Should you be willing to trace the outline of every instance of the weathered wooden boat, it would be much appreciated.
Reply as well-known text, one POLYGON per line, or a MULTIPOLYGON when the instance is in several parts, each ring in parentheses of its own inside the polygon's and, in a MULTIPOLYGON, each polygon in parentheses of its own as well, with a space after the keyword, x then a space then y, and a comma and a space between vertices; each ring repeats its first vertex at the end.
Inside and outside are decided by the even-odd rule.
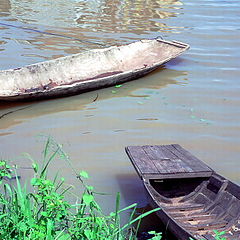
POLYGON ((5 100, 9 101, 48 98, 59 97, 76 94, 121 83, 127 81, 138 78, 145 75, 150 72, 179 55, 189 48, 189 45, 180 42, 172 41, 166 41, 159 39, 154 39, 150 40, 143 40, 126 45, 109 47, 104 49, 96 49, 73 55, 35 64, 20 68, 0 71, 0 100, 5 100))
POLYGON ((132 163, 142 180, 149 197, 151 206, 161 208, 157 214, 166 227, 180 240, 199 239, 205 239, 212 240, 221 238, 215 238, 219 233, 223 234, 221 239, 232 240, 240 239, 240 187, 232 182, 219 175, 209 167, 179 145, 174 144, 172 145, 150 146, 131 146, 126 148, 126 151, 132 162, 132 163))

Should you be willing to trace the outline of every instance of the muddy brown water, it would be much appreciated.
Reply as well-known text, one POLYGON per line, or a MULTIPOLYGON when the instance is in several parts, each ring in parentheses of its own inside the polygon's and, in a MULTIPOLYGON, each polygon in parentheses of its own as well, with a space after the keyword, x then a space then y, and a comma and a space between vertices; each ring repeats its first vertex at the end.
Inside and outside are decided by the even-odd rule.
MULTIPOLYGON (((114 195, 120 190, 122 197, 122 205, 138 202, 140 207, 146 206, 146 199, 140 181, 124 151, 124 147, 128 145, 179 143, 223 175, 240 185, 239 159, 240 147, 240 107, 239 66, 240 10, 238 1, 210 0, 190 1, 162 0, 95 0, 91 1, 77 0, 42 1, 32 0, 0 0, 0 22, 6 25, 0 25, 0 69, 8 69, 59 57, 100 46, 79 40, 90 41, 106 45, 122 44, 145 38, 153 38, 160 35, 166 39, 173 39, 188 43, 192 46, 189 51, 151 74, 141 79, 123 84, 120 88, 107 88, 71 97, 30 103, 0 103, 0 157, 11 159, 21 165, 27 165, 20 156, 22 152, 27 152, 39 159, 44 141, 39 135, 50 135, 63 145, 76 169, 89 171, 90 181, 98 191, 110 193, 101 200, 105 210, 114 206, 114 195), (30 29, 68 36, 69 38, 44 34, 30 29), (15 25, 21 28, 10 27, 5 24, 15 25)), ((77 185, 77 180, 72 172, 63 161, 57 161, 51 168, 51 175, 59 169, 70 183, 77 185)))

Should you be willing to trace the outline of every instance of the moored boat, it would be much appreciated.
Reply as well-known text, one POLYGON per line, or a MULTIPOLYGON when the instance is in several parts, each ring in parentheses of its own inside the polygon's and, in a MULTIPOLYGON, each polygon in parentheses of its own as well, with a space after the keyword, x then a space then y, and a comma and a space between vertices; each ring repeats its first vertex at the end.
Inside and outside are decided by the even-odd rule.
POLYGON ((60 97, 76 94, 100 88, 111 86, 141 77, 181 54, 190 47, 190 45, 175 41, 167 41, 159 39, 154 39, 150 40, 143 40, 125 45, 119 46, 115 46, 103 49, 96 49, 73 55, 35 64, 20 68, 0 71, 0 100, 10 101, 60 97))
POLYGON ((125 149, 132 162, 143 183, 149 198, 150 203, 153 208, 158 207, 162 208, 157 213, 157 214, 168 230, 172 232, 179 240, 187 240, 191 239, 202 240, 206 239, 209 240, 219 239, 234 240, 240 239, 240 187, 217 173, 193 155, 177 144, 172 145, 150 146, 130 146, 125 149))

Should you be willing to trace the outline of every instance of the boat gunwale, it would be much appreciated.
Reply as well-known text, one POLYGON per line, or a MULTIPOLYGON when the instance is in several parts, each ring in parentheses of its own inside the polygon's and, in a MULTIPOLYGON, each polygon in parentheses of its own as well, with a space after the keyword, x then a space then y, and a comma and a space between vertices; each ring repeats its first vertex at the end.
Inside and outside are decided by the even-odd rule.
MULTIPOLYGON (((165 207, 164 204, 169 204, 167 203, 171 202, 171 198, 167 198, 162 195, 154 188, 150 182, 150 180, 155 180, 153 179, 145 178, 147 179, 142 179, 144 187, 147 192, 149 197, 152 204, 151 205, 153 206, 160 207, 160 209, 157 213, 161 219, 162 218, 162 214, 165 214, 169 220, 171 220, 173 224, 175 224, 180 230, 185 232, 185 234, 188 234, 191 238, 195 240, 200 239, 205 239, 204 235, 200 235, 196 232, 193 232, 190 230, 185 229, 185 225, 183 225, 178 221, 182 219, 181 218, 177 219, 175 219, 175 217, 171 215, 171 211, 169 211, 168 207, 165 207), (163 202, 167 200, 169 202, 163 202), (160 201, 163 200, 162 202, 160 201)), ((212 176, 208 178, 208 180, 204 181, 208 184, 210 182, 210 178, 212 177, 218 180, 222 180, 222 185, 219 190, 219 192, 216 196, 216 198, 210 205, 210 206, 204 207, 204 212, 203 210, 202 214, 206 213, 211 206, 217 206, 217 203, 221 197, 220 195, 224 193, 222 192, 227 192, 233 196, 237 199, 240 200, 240 196, 239 191, 232 190, 229 190, 229 188, 234 187, 239 187, 239 186, 215 172, 213 172, 212 176)), ((230 221, 222 228, 221 227, 221 231, 225 231, 227 233, 229 232, 239 218, 240 216, 240 212, 239 212, 236 217, 235 217, 230 221)), ((184 196, 184 199, 188 201, 192 199, 197 194, 201 192, 201 189, 196 190, 198 191, 194 191, 184 196)), ((220 219, 217 219, 218 215, 216 215, 216 221, 220 219)), ((174 229, 171 228, 171 231, 174 232, 174 229)), ((184 206, 184 202, 181 202, 183 205, 184 206)), ((180 204, 178 208, 181 208, 180 204)), ((171 204, 168 205, 171 207, 171 204)), ((214 235, 209 234, 212 236, 214 235)))
MULTIPOLYGON (((236 227, 240 230, 240 186, 217 173, 204 163, 179 145, 178 149, 181 150, 182 156, 169 154, 169 152, 163 152, 166 150, 171 151, 170 146, 175 146, 176 144, 170 145, 147 145, 150 149, 143 148, 144 146, 129 146, 125 148, 126 152, 139 176, 142 180, 150 204, 152 208, 161 208, 156 213, 161 220, 172 233, 177 236, 179 240, 185 240, 191 238, 195 240, 206 239, 213 239, 215 235, 214 230, 226 232, 223 237, 234 240, 239 238, 239 230, 235 231, 236 227), (164 172, 156 161, 175 159, 176 156, 183 160, 187 158, 190 164, 195 161, 196 166, 202 163, 206 165, 212 172, 211 176, 201 175, 203 176, 189 177, 190 170, 184 176, 180 174, 176 176, 173 175, 182 172, 174 170, 168 171, 167 175, 172 176, 167 178, 163 175, 164 172), (193 218, 208 214, 207 219, 202 218, 198 220, 193 218), (159 171, 156 173, 155 167, 159 171), (181 182, 181 178, 186 180, 181 182), (191 219, 186 221, 186 217, 191 219)), ((172 169, 172 164, 161 163, 163 167, 172 169)), ((184 165, 178 165, 184 168, 184 165)))
MULTIPOLYGON (((87 80, 81 80, 70 83, 63 84, 55 86, 50 89, 38 89, 38 91, 27 92, 23 92, 7 90, 5 91, 6 93, 0 91, 0 100, 11 101, 19 99, 27 100, 27 98, 44 98, 46 94, 53 94, 53 97, 57 96, 59 91, 63 91, 70 88, 76 88, 82 85, 93 84, 98 82, 100 83, 108 80, 114 78, 124 78, 124 76, 132 75, 142 72, 150 72, 174 58, 178 57, 180 55, 190 47, 188 44, 182 43, 174 40, 170 41, 154 38, 156 39, 149 39, 139 40, 142 42, 151 42, 155 40, 159 42, 165 43, 177 47, 182 48, 182 50, 175 54, 158 62, 152 64, 146 67, 137 68, 133 70, 126 71, 104 77, 87 80), (33 95, 41 95, 35 97, 33 95), (6 91, 12 91, 10 93, 6 91), (53 93, 56 92, 56 94, 53 93)), ((112 46, 107 48, 99 49, 95 49, 87 50, 83 52, 55 59, 50 60, 43 62, 36 63, 19 68, 5 70, 1 70, 0 73, 12 71, 15 71, 37 65, 47 63, 52 63, 60 61, 66 59, 74 58, 74 56, 84 55, 88 52, 97 52, 99 51, 103 52, 108 51, 112 49, 137 43, 138 41, 136 41, 129 44, 125 44, 120 46, 112 46)), ((109 86, 114 85, 114 84, 104 84, 109 86)), ((120 81, 121 83, 129 80, 124 80, 120 81)))
MULTIPOLYGON (((154 205, 161 208, 160 209, 160 210, 156 212, 157 215, 161 215, 164 214, 168 219, 167 226, 169 226, 171 221, 174 226, 172 229, 170 225, 170 229, 174 234, 174 231, 178 231, 176 229, 176 227, 183 233, 188 236, 188 239, 192 238, 192 240, 197 240, 196 236, 197 237, 203 237, 201 236, 193 235, 192 232, 191 232, 187 230, 179 224, 177 220, 173 217, 171 215, 167 209, 161 206, 157 203, 156 198, 153 194, 157 194, 161 198, 165 198, 164 196, 163 196, 159 193, 151 186, 150 179, 146 179, 148 180, 143 181, 144 186, 146 191, 148 192, 150 199, 152 203, 151 205, 153 206, 154 205), (150 185, 151 189, 149 187, 150 185)), ((180 240, 186 240, 185 238, 181 238, 180 240)), ((170 199, 166 198, 167 200, 171 201, 170 199)), ((162 216, 159 217, 162 219, 162 216)))
MULTIPOLYGON (((166 224, 167 224, 166 230, 169 228, 171 232, 177 231, 177 228, 179 229, 178 231, 180 231, 189 237, 190 237, 194 240, 196 239, 191 233, 181 226, 180 225, 169 213, 166 209, 156 202, 156 198, 153 195, 153 193, 157 193, 159 196, 164 197, 160 194, 151 186, 151 190, 149 187, 146 181, 143 180, 144 187, 148 194, 148 198, 150 199, 150 204, 154 209, 154 206, 158 208, 160 207, 160 209, 156 212, 157 216, 158 214, 160 218, 163 222, 163 217, 166 218, 167 218, 167 223, 163 223, 166 224), (173 223, 174 227, 172 228, 171 226, 173 223), (151 191, 153 190, 154 192, 151 191)), ((187 240, 184 238, 180 239, 178 240, 187 240)), ((150 185, 150 181, 149 183, 148 181, 149 185, 150 185)), ((149 181, 149 179, 147 180, 149 181)))

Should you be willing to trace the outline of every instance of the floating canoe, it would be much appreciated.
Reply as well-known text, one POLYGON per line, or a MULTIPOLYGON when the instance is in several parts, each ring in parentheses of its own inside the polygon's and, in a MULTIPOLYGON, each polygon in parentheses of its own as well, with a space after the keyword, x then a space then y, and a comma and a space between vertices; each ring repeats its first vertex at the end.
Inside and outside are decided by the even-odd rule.
POLYGON ((218 174, 197 158, 177 144, 172 145, 150 146, 131 146, 126 148, 126 151, 131 160, 134 167, 141 178, 150 200, 150 203, 153 208, 160 207, 161 209, 156 213, 169 230, 176 236, 178 240, 189 240, 190 238, 200 240, 204 239, 211 240, 221 238, 216 238, 216 232, 223 234, 221 239, 232 240, 240 239, 240 187, 228 180, 218 174))
POLYGON ((190 47, 188 45, 180 42, 172 41, 173 42, 157 39, 151 40, 143 40, 126 45, 120 46, 115 46, 103 49, 96 49, 73 55, 39 63, 20 68, 0 71, 0 100, 10 101, 58 97, 62 97, 68 95, 72 95, 96 89, 110 86, 141 77, 152 71, 165 63, 178 56, 190 47))

